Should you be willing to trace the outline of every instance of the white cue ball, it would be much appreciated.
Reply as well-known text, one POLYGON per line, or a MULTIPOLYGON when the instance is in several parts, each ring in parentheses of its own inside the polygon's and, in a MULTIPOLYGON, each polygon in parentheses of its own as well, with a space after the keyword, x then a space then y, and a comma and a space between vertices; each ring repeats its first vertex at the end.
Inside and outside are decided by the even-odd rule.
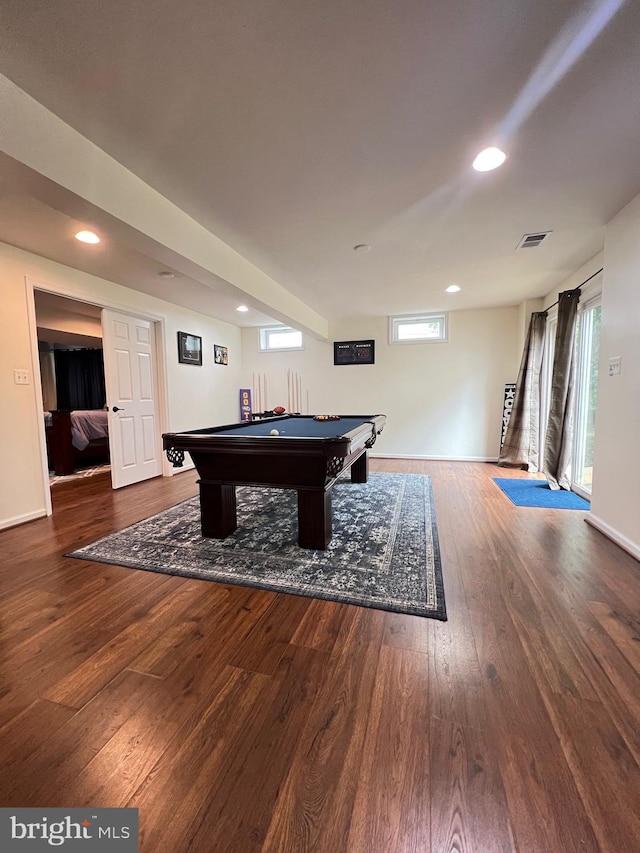
POLYGON ((272 436, 276 436, 279 435, 279 431, 276 429, 272 429, 269 434, 272 436))

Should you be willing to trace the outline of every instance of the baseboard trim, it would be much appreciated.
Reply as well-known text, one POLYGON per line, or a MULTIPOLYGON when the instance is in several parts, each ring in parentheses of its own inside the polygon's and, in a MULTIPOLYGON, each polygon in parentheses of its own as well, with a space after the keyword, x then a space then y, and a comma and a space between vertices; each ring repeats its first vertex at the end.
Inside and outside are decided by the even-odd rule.
POLYGON ((484 457, 462 456, 423 455, 411 454, 398 454, 386 453, 374 454, 370 453, 370 458, 380 458, 417 460, 440 461, 480 462, 489 463, 497 463, 499 457, 484 457))
POLYGON ((585 516, 585 521, 607 537, 636 559, 640 561, 640 546, 601 519, 591 512, 585 516))
POLYGON ((47 512, 45 508, 43 508, 32 512, 6 519, 0 520, 0 530, 12 527, 38 519, 47 516, 47 512))

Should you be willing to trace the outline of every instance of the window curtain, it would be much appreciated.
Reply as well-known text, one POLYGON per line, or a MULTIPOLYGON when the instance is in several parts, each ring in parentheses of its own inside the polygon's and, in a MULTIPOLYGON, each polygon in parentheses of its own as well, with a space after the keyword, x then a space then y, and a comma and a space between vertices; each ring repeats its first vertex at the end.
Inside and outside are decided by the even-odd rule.
POLYGON ((512 410, 498 462, 498 466, 524 469, 535 473, 539 468, 540 379, 544 347, 546 323, 546 312, 535 312, 531 316, 527 337, 517 381, 512 410))
POLYGON ((103 408, 106 402, 106 396, 104 372, 103 353, 101 349, 81 349, 77 350, 55 350, 55 362, 57 405, 58 409, 83 410, 103 408))
POLYGON ((559 294, 557 327, 552 379, 549 415, 544 448, 544 472, 552 490, 571 489, 569 470, 571 461, 575 386, 574 377, 577 312, 580 295, 578 289, 559 294))

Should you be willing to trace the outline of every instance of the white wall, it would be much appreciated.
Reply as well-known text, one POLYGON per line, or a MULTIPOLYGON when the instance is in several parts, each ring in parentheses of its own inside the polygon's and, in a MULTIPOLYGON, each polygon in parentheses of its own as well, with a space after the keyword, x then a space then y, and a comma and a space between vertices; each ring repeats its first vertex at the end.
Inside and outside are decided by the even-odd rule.
POLYGON ((523 353, 530 325, 532 313, 542 311, 543 309, 543 299, 532 299, 522 302, 518 309, 518 348, 522 355, 523 353))
MULTIPOLYGON (((557 302, 559 294, 565 291, 574 289, 589 279, 595 276, 597 272, 604 267, 604 252, 600 252, 579 268, 572 273, 559 285, 547 294, 542 301, 543 306, 538 310, 543 310, 557 302)), ((580 291, 584 294, 587 288, 580 291)))
POLYGON ((599 373, 591 522, 640 559, 640 478, 637 473, 637 465, 640 434, 640 194, 613 219, 607 228, 605 242, 603 293, 599 373), (616 376, 608 376, 609 358, 620 356, 622 360, 622 372, 616 376))
POLYGON ((38 359, 32 359, 32 348, 29 334, 29 307, 26 277, 39 287, 56 290, 64 295, 164 321, 165 336, 164 340, 165 360, 160 366, 166 378, 167 414, 166 429, 171 430, 189 429, 237 420, 239 412, 238 395, 241 372, 241 341, 239 328, 41 258, 0 243, 0 290, 3 306, 0 316, 0 528, 45 515, 48 484, 43 473, 39 425, 42 417, 38 402, 38 359), (183 365, 177 361, 177 330, 201 335, 203 339, 203 366, 183 365), (214 365, 213 343, 229 347, 229 366, 214 365), (30 385, 14 385, 13 371, 17 368, 30 370, 30 385))
POLYGON ((504 384, 515 381, 521 354, 518 345, 518 308, 490 309, 449 313, 449 340, 445 343, 388 345, 388 322, 386 317, 346 322, 331 329, 331 341, 327 343, 305 337, 305 350, 279 353, 259 353, 257 329, 243 329, 243 376, 247 388, 256 384, 258 374, 267 380, 267 409, 279 404, 287 407, 287 370, 303 378, 302 411, 314 414, 387 414, 387 424, 375 447, 378 455, 484 460, 497 458, 500 439, 504 384), (333 340, 375 339, 375 365, 333 366, 333 340))

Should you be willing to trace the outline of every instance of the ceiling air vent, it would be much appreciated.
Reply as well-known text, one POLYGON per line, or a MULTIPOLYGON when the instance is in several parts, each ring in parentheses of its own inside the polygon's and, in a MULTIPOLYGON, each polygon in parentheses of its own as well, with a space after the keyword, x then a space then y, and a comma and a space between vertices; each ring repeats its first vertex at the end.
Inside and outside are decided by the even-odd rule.
POLYGON ((550 232, 538 232, 524 235, 516 248, 532 248, 540 246, 549 236, 553 232, 549 231, 550 232))

